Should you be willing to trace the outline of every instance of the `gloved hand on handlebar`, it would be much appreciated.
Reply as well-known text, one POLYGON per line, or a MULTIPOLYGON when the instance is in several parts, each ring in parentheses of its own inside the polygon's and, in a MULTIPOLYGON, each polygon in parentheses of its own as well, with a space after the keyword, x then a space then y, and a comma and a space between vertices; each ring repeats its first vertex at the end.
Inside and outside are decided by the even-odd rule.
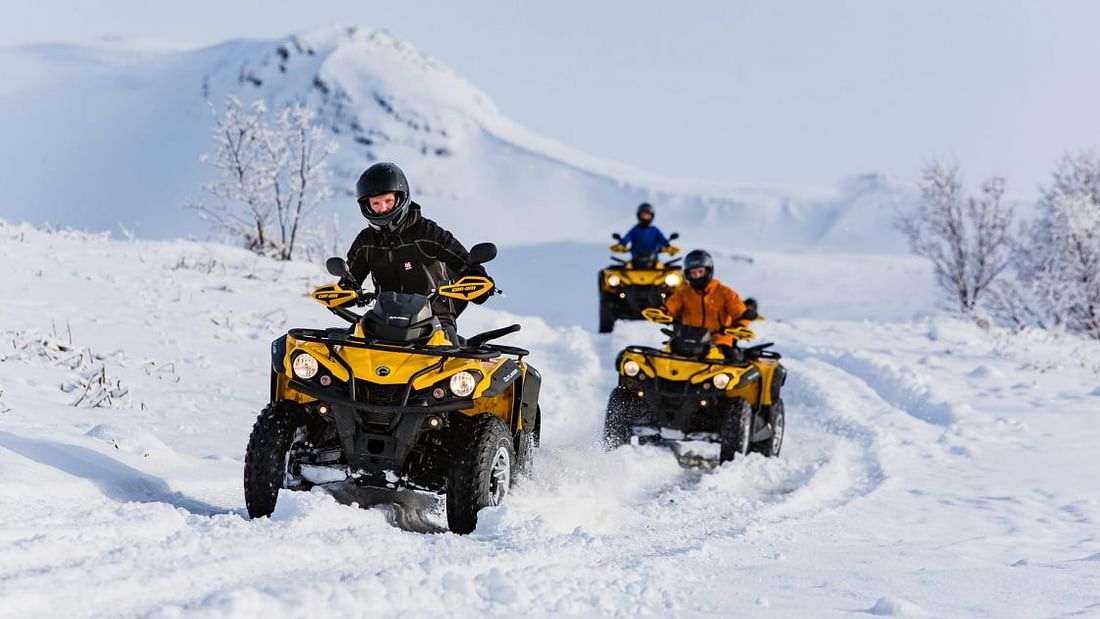
POLYGON ((754 298, 748 297, 743 302, 746 308, 745 312, 741 316, 741 320, 755 320, 759 318, 757 301, 754 298))
POLYGON ((466 276, 477 276, 486 278, 494 284, 493 290, 471 301, 471 302, 478 305, 483 304, 498 291, 495 286, 495 282, 492 277, 488 275, 484 268, 480 265, 470 265, 462 272, 456 280, 466 276))
POLYGON ((346 290, 360 290, 360 284, 356 281, 349 275, 344 275, 346 276, 341 277, 337 283, 338 286, 346 290))

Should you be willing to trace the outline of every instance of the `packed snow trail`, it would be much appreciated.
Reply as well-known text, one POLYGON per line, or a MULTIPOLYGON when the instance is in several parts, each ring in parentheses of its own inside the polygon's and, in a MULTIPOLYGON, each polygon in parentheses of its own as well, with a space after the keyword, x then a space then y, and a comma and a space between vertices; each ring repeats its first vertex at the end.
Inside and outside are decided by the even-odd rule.
MULTIPOLYGON (((615 352, 627 343, 657 342, 659 335, 649 324, 621 323, 610 337, 479 307, 463 317, 462 331, 473 332, 519 320, 525 329, 510 340, 533 350, 531 360, 544 374, 544 440, 535 477, 515 487, 505 506, 484 511, 473 535, 411 533, 393 525, 390 510, 346 507, 324 493, 283 493, 273 518, 250 521, 244 516, 240 461, 253 419, 266 398, 268 342, 289 327, 335 324, 305 293, 326 277, 312 264, 270 262, 227 247, 186 243, 115 242, 83 235, 0 225, 0 259, 6 263, 0 352, 0 616, 197 614, 203 616, 428 614, 610 614, 837 615, 857 611, 885 614, 1036 616, 1096 612, 1100 558, 1096 409, 1100 404, 1100 350, 1089 343, 1034 334, 1013 337, 940 317, 897 323, 807 318, 792 308, 759 325, 762 338, 776 341, 791 375, 784 390, 790 426, 781 458, 752 456, 709 472, 682 469, 663 449, 630 446, 605 454, 597 445, 615 352), (100 409, 69 406, 84 393, 113 395, 100 409)), ((848 300, 872 308, 875 281, 896 275, 872 260, 858 274, 870 296, 848 300)), ((850 274, 861 264, 844 256, 812 256, 815 270, 827 259, 850 274)), ((762 303, 783 293, 781 285, 760 281, 762 303)), ((546 311, 572 300, 547 292, 546 311)))

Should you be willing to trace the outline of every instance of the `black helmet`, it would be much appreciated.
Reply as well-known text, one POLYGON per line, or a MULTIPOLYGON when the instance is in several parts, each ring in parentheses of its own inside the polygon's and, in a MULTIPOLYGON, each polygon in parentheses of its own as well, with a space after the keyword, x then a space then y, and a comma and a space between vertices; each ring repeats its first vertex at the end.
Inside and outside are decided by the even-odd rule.
POLYGON ((373 226, 380 228, 392 228, 400 224, 407 214, 410 201, 409 185, 403 172, 395 163, 381 162, 373 165, 363 172, 357 183, 357 199, 362 213, 373 226), (396 204, 392 210, 384 214, 377 214, 371 211, 368 198, 391 192, 395 194, 396 204))
POLYGON ((704 250, 697 249, 688 253, 684 258, 683 265, 684 277, 692 287, 700 290, 706 287, 713 277, 714 269, 714 263, 711 255, 704 250), (691 270, 703 266, 706 270, 704 276, 700 278, 692 279, 689 274, 691 270))
POLYGON ((637 207, 636 215, 639 222, 643 225, 648 225, 652 222, 655 215, 655 212, 652 206, 647 202, 643 202, 637 207), (651 216, 647 219, 642 219, 642 213, 647 213, 651 216))

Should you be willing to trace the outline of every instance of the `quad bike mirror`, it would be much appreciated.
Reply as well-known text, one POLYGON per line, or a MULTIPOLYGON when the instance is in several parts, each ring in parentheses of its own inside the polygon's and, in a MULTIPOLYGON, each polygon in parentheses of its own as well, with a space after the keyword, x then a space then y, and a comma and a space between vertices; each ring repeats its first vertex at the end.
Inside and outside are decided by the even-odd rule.
POLYGON ((621 243, 622 241, 622 236, 618 233, 612 233, 612 238, 617 241, 621 243))
POLYGON ((670 241, 675 240, 679 238, 679 236, 678 232, 673 232, 668 238, 670 241))
POLYGON ((470 264, 482 264, 493 260, 497 255, 497 247, 492 243, 478 243, 471 248, 468 259, 470 264))
POLYGON ((671 324, 674 319, 660 308, 647 308, 642 310, 642 315, 645 319, 658 324, 671 324))
POLYGON ((332 257, 327 259, 325 264, 327 272, 337 277, 343 277, 348 274, 348 267, 344 259, 340 257, 332 257))

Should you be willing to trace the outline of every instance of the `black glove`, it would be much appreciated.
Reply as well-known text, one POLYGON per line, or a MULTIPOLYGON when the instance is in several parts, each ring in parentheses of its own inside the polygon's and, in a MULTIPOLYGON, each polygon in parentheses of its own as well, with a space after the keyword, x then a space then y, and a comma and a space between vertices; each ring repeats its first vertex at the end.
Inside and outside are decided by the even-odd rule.
POLYGON ((753 298, 750 297, 745 299, 743 303, 746 307, 746 311, 742 314, 741 319, 748 320, 754 320, 759 317, 757 301, 753 298))
POLYGON ((472 302, 479 305, 484 304, 496 292, 495 281, 490 277, 482 271, 479 275, 488 279, 492 283, 494 284, 493 288, 487 293, 473 300, 472 302))
POLYGON ((350 275, 346 275, 343 277, 341 277, 337 284, 340 287, 347 290, 359 290, 360 284, 356 281, 350 275))

